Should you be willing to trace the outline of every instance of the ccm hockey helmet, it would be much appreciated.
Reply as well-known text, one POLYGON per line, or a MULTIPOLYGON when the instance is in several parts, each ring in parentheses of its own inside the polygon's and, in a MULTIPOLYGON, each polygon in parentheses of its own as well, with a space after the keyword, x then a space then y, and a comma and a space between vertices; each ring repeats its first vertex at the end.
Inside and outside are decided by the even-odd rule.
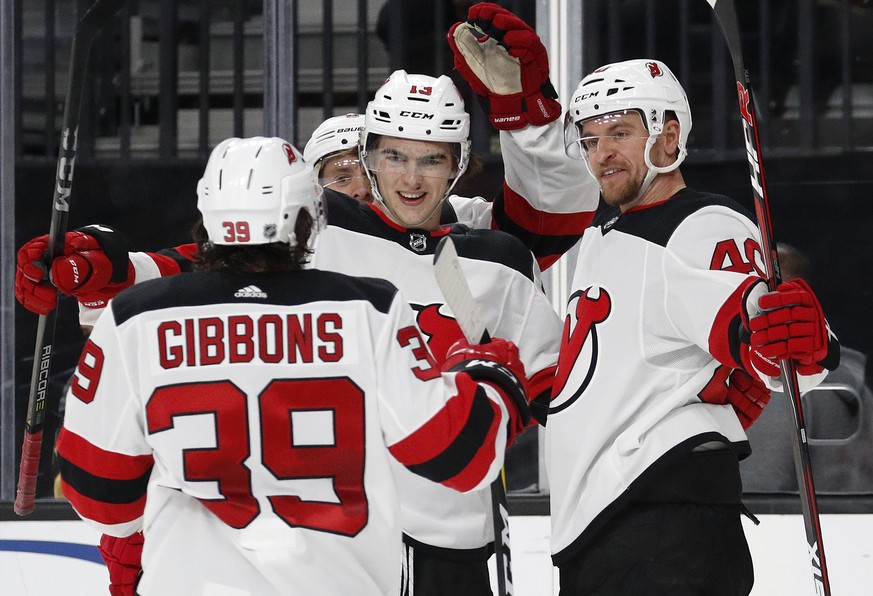
POLYGON ((584 78, 575 89, 565 117, 565 146, 568 156, 577 159, 586 159, 581 144, 581 124, 585 120, 606 114, 628 110, 638 111, 649 133, 645 154, 645 161, 649 171, 642 193, 656 173, 665 173, 676 169, 687 156, 687 141, 692 125, 690 107, 684 90, 671 70, 661 61, 650 59, 637 59, 602 66, 584 78), (680 126, 677 158, 674 163, 664 167, 654 166, 651 162, 649 152, 656 139, 663 131, 667 111, 675 113, 680 126))
POLYGON ((334 153, 351 149, 357 150, 360 134, 364 127, 365 116, 363 114, 349 113, 344 115, 332 117, 326 120, 315 129, 305 146, 303 155, 305 161, 313 166, 317 178, 320 173, 324 158, 334 153))
POLYGON ((221 245, 253 245, 277 242, 295 243, 294 229, 299 211, 304 208, 312 217, 314 224, 310 243, 326 223, 321 187, 316 184, 311 166, 302 159, 298 150, 280 137, 227 138, 213 149, 197 188, 199 208, 210 242, 221 245))
POLYGON ((450 143, 457 162, 456 172, 444 195, 445 199, 468 166, 470 154, 470 116, 465 110, 463 98, 449 77, 443 75, 438 78, 425 75, 409 74, 402 69, 392 73, 367 106, 364 129, 360 138, 360 157, 371 183, 376 199, 384 204, 372 171, 366 164, 369 151, 380 136, 388 136, 412 140, 450 143))

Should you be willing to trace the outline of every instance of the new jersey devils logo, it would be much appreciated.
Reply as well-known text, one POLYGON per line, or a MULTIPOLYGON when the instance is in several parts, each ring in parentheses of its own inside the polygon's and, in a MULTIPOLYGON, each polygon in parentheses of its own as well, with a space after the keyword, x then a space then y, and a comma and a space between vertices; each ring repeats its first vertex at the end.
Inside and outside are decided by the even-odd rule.
POLYGON ((664 75, 662 71, 659 64, 655 62, 647 62, 646 65, 652 78, 664 75))
POLYGON ((449 347, 464 336, 455 319, 440 312, 440 304, 431 304, 423 306, 412 305, 417 312, 417 323, 419 328, 424 336, 430 350, 436 361, 440 363, 444 361, 449 347))
POLYGON ((608 319, 612 309, 611 298, 604 288, 589 288, 583 291, 574 292, 569 301, 569 307, 563 330, 560 353, 552 394, 554 398, 551 403, 550 414, 566 409, 579 398, 590 382, 596 368, 598 352, 598 340, 596 326, 608 319))
POLYGON ((291 145, 287 143, 283 144, 283 149, 285 153, 288 160, 289 165, 294 163, 297 159, 296 153, 291 145))

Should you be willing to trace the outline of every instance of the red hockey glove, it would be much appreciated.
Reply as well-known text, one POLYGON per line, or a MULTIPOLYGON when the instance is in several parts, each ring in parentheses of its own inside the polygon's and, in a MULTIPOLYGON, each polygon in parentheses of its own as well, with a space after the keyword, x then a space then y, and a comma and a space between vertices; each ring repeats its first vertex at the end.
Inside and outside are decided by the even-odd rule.
POLYGON ((40 315, 46 315, 56 307, 57 301, 57 289, 48 283, 46 279, 46 268, 41 260, 48 248, 48 234, 29 241, 20 248, 17 254, 14 295, 17 301, 28 310, 40 315))
POLYGON ((748 429, 761 414, 765 406, 769 403, 771 392, 758 378, 751 376, 739 369, 734 369, 729 376, 727 391, 726 402, 732 406, 744 429, 748 429))
POLYGON ((563 113, 555 89, 550 81, 548 56, 542 41, 533 29, 513 13, 495 4, 486 2, 473 5, 469 10, 467 23, 454 23, 448 33, 448 40, 454 54, 455 66, 476 94, 488 100, 491 124, 501 130, 517 130, 529 125, 543 125, 558 119, 563 113))
MULTIPOLYGON (((133 283, 135 277, 133 267, 129 260, 127 243, 121 234, 105 226, 91 225, 65 234, 64 256, 58 257, 51 264, 50 280, 57 290, 76 299, 87 306, 98 308, 105 306, 108 300, 133 283)), ((48 248, 48 234, 34 239, 24 245, 18 252, 15 295, 19 302, 28 309, 39 314, 46 314, 56 307, 57 293, 45 279, 45 267, 42 260, 48 248)))
POLYGON ((495 338, 487 343, 471 345, 464 339, 459 340, 449 348, 442 366, 442 371, 462 372, 468 374, 474 381, 485 382, 498 387, 510 416, 507 445, 511 443, 517 435, 523 431, 530 421, 530 413, 528 405, 528 392, 526 375, 515 344, 503 339, 495 338))
POLYGON ((790 358, 795 360, 798 373, 806 375, 817 374, 826 368, 833 369, 838 361, 838 345, 836 341, 832 341, 820 303, 808 284, 800 278, 778 285, 777 291, 762 295, 757 302, 763 312, 749 320, 751 352, 750 356, 756 368, 769 376, 779 376, 778 361, 790 358))
POLYGON ((135 589, 141 569, 141 558, 144 540, 142 532, 137 532, 129 536, 122 538, 111 536, 106 534, 102 535, 98 549, 109 571, 110 581, 109 589, 111 596, 135 596, 135 589))

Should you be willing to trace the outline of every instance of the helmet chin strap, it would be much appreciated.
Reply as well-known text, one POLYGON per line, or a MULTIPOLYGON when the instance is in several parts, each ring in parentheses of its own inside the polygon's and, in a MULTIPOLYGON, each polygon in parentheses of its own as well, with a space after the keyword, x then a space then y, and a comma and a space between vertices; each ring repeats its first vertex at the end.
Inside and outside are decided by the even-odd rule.
POLYGON ((647 191, 657 175, 664 173, 668 173, 678 168, 685 158, 687 154, 685 147, 680 147, 676 159, 673 163, 666 166, 655 166, 652 162, 650 156, 650 151, 660 134, 650 134, 647 140, 644 152, 644 160, 648 170, 635 199, 635 201, 640 199, 647 191))

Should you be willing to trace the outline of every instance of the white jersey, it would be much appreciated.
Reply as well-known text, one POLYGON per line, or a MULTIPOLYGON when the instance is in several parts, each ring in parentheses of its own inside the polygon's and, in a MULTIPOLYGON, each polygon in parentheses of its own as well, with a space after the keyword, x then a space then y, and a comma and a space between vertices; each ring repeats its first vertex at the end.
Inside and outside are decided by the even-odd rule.
MULTIPOLYGON (((366 205, 328 194, 329 225, 319 236, 313 265, 349 274, 359 274, 386 279, 398 286, 417 314, 417 321, 437 361, 441 361, 450 345, 463 336, 436 282, 432 269, 434 251, 439 240, 451 233, 460 257, 462 267, 485 324, 492 335, 516 342, 528 376, 533 378, 534 395, 549 390, 553 376, 560 338, 560 320, 540 287, 539 271, 535 261, 523 245, 509 235, 494 231, 444 228, 431 232, 404 229, 389 221, 381 212, 366 205)), ((486 546, 493 540, 489 491, 462 494, 425 481, 403 469, 398 469, 404 532, 413 541, 436 547, 467 551, 470 557, 487 558, 486 546)))
POLYGON ((623 504, 640 496, 660 468, 696 447, 714 441, 734 446, 739 453, 749 451, 745 434, 731 406, 705 402, 700 398, 708 391, 723 391, 730 369, 740 365, 739 318, 749 291, 761 283, 762 264, 758 230, 746 212, 729 198, 684 189, 669 200, 620 213, 607 208, 578 240, 560 358, 546 430, 546 459, 551 491, 551 548, 556 565, 577 553, 623 504))
POLYGON ((105 533, 123 536, 143 528, 146 537, 142 560, 144 573, 136 591, 144 596, 175 594, 301 595, 397 594, 401 539, 398 498, 391 461, 413 467, 416 472, 460 491, 486 487, 501 467, 508 415, 501 389, 486 383, 472 384, 465 373, 440 373, 416 327, 412 309, 390 283, 314 270, 263 274, 195 273, 142 283, 114 299, 88 339, 66 399, 66 416, 58 443, 64 491, 79 514, 105 533))
MULTIPOLYGON (((313 266, 323 269, 387 279, 400 288, 417 312, 418 321, 437 360, 461 335, 432 274, 433 250, 447 229, 431 232, 403 229, 380 215, 378 211, 327 190, 328 228, 319 235, 313 266)), ((567 159, 563 147, 563 129, 560 121, 547 125, 500 133, 506 177, 502 195, 492 203, 480 197, 451 196, 442 211, 446 221, 456 221, 470 227, 504 229, 527 242, 540 227, 517 224, 533 210, 546 214, 548 225, 560 223, 566 232, 587 226, 597 205, 598 191, 580 162, 567 159), (506 213, 506 203, 526 206, 506 213), (563 205, 552 210, 550 204, 563 205)), ((557 358, 561 322, 541 288, 539 267, 522 247, 502 233, 458 233, 455 239, 464 269, 491 335, 517 342, 535 396, 549 391, 557 358)), ((407 472, 408 488, 401 491, 404 508, 404 529, 410 539, 435 547, 467 550, 470 556, 484 558, 493 535, 489 492, 461 495, 424 482, 407 472)), ((186 245, 162 254, 130 253, 137 282, 188 270, 197 247, 186 245)), ((80 321, 84 325, 96 320, 100 310, 81 308, 80 321)))

